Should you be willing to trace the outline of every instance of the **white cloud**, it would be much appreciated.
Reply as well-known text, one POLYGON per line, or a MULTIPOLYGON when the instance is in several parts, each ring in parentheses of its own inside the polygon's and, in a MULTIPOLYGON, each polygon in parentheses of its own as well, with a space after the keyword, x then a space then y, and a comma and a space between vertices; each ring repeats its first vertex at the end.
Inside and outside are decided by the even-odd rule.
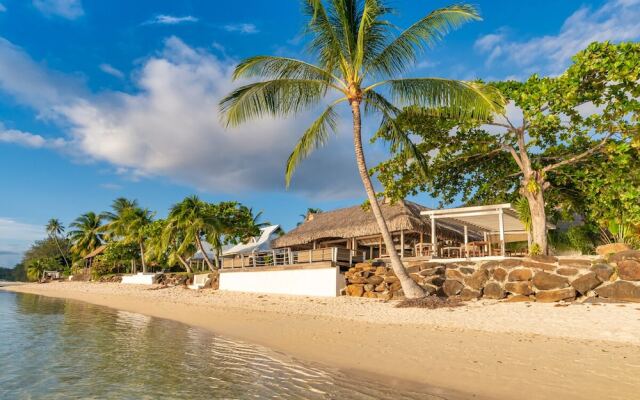
POLYGON ((235 32, 243 34, 254 34, 259 33, 259 30, 255 24, 249 23, 239 23, 237 24, 228 24, 222 27, 228 32, 235 32))
MULTIPOLYGON (((87 94, 73 86, 59 87, 55 81, 40 80, 44 90, 55 92, 44 102, 36 96, 42 88, 32 84, 29 74, 40 76, 57 75, 32 62, 24 69, 29 72, 20 84, 11 86, 14 97, 31 100, 31 107, 56 112, 56 122, 67 129, 69 145, 90 158, 110 162, 124 175, 133 179, 149 176, 160 176, 210 192, 263 191, 282 191, 284 187, 284 166, 292 148, 315 114, 309 113, 296 118, 276 119, 265 118, 229 130, 221 125, 217 102, 238 85, 230 79, 237 61, 219 58, 204 50, 190 47, 176 37, 168 38, 162 51, 143 62, 135 75, 133 94, 115 91, 87 94)), ((292 190, 310 193, 317 197, 348 197, 361 192, 352 153, 350 129, 343 129, 345 133, 305 161, 294 178, 292 190)), ((11 44, 13 58, 25 61, 29 56, 11 44)), ((0 57, 0 72, 13 63, 13 59, 0 57)), ((5 85, 5 78, 0 73, 0 89, 5 85)))
POLYGON ((57 138, 49 139, 42 136, 26 132, 10 129, 12 130, 0 130, 0 143, 10 143, 32 148, 39 148, 62 149, 68 144, 63 138, 57 138))
POLYGON ((157 15, 150 20, 145 22, 145 24, 175 25, 184 23, 197 22, 199 19, 190 15, 181 17, 168 15, 157 15))
POLYGON ((124 73, 116 68, 110 65, 111 64, 102 63, 104 64, 100 64, 99 68, 104 72, 117 78, 122 79, 124 78, 124 73))
POLYGON ((0 217, 0 267, 11 267, 20 261, 22 255, 34 241, 44 238, 46 234, 43 226, 28 224, 17 221, 13 219, 0 217))
POLYGON ((72 20, 76 19, 84 15, 84 11, 82 5, 81 0, 33 0, 33 4, 39 11, 48 16, 57 16, 72 20))
POLYGON ((597 41, 620 41, 637 40, 640 36, 640 0, 609 0, 599 8, 581 7, 565 20, 558 34, 537 37, 524 41, 510 40, 504 29, 480 38, 475 43, 475 49, 488 55, 487 62, 489 66, 496 62, 509 63, 518 68, 526 74, 537 72, 545 74, 559 74, 567 67, 572 56, 592 42, 597 41))

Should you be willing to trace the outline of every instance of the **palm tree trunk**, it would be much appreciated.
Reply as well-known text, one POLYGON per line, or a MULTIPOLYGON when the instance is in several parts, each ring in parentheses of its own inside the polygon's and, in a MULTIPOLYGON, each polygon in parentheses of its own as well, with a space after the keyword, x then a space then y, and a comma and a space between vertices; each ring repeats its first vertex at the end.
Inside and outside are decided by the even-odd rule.
POLYGON ((412 280, 406 271, 393 243, 392 238, 379 206, 373 186, 367 168, 362 144, 361 131, 361 120, 360 105, 359 101, 351 101, 353 120, 354 146, 357 165, 370 205, 380 230, 391 261, 391 265, 394 272, 400 282, 406 298, 418 298, 426 296, 424 290, 412 280))
POLYGON ((196 244, 198 248, 202 253, 204 259, 208 266, 211 271, 215 271, 215 268, 210 259, 209 259, 207 254, 203 247, 200 237, 196 236, 196 244))
POLYGON ((69 265, 67 260, 66 257, 62 251, 61 247, 59 243, 57 235, 54 235, 53 237, 57 247, 64 261, 67 268, 68 269, 69 269, 69 265))
POLYGON ((182 256, 178 254, 177 257, 180 262, 189 274, 193 272, 190 266, 182 256))
POLYGON ((139 245, 141 258, 141 262, 143 271, 143 273, 147 273, 147 268, 145 260, 145 257, 144 244, 141 240, 139 243, 139 245))

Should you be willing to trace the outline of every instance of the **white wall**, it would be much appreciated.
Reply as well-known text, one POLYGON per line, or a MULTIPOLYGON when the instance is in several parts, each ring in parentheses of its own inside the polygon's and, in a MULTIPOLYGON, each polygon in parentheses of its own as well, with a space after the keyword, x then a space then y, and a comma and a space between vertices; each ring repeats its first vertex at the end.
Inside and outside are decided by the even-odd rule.
POLYGON ((226 271, 220 273, 219 290, 259 293, 317 296, 326 297, 337 297, 344 286, 344 278, 339 273, 337 268, 331 268, 306 269, 240 272, 226 271))
POLYGON ((149 285, 153 284, 154 277, 158 274, 152 273, 148 274, 139 273, 134 275, 124 275, 122 278, 122 284, 134 284, 149 285))

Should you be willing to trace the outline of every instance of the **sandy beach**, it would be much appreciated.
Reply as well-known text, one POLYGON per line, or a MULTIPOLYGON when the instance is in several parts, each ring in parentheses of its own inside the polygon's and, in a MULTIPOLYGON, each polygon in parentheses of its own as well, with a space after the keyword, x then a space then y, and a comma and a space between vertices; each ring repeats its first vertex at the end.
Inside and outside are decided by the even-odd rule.
POLYGON ((436 310, 395 308, 395 303, 346 297, 318 298, 203 291, 195 292, 176 287, 158 290, 122 284, 65 282, 59 283, 19 285, 2 289, 84 301, 90 303, 177 321, 205 328, 219 334, 263 345, 296 358, 355 372, 380 375, 397 384, 408 382, 430 386, 433 393, 444 394, 447 398, 530 399, 635 399, 640 391, 640 304, 577 304, 559 307, 552 304, 523 303, 471 302, 462 307, 436 310))

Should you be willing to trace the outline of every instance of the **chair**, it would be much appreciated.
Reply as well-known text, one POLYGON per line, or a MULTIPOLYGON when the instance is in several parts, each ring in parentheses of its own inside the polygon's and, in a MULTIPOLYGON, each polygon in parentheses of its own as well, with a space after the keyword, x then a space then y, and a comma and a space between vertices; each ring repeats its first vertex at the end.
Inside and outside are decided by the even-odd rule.
POLYGON ((433 252, 433 245, 430 243, 416 243, 415 246, 415 254, 417 257, 424 256, 431 256, 433 252))

